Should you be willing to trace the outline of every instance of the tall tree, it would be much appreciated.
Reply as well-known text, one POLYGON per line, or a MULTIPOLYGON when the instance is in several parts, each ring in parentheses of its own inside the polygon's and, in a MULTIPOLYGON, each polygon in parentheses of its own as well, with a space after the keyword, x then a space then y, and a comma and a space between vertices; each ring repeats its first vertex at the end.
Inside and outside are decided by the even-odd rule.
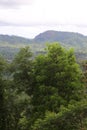
POLYGON ((30 106, 31 108, 30 104, 32 87, 31 88, 34 79, 33 78, 33 62, 32 55, 31 51, 29 47, 25 47, 24 49, 23 47, 15 57, 13 61, 10 66, 11 77, 12 81, 11 88, 12 86, 13 94, 11 96, 13 95, 13 104, 12 104, 14 108, 13 107, 14 120, 13 120, 15 128, 13 129, 19 130, 17 129, 21 129, 25 130, 26 128, 25 123, 26 125, 27 120, 27 116, 26 114, 27 108, 30 109, 31 109, 30 106))
POLYGON ((48 45, 46 49, 46 54, 44 55, 37 56, 36 60, 35 58, 34 71, 34 80, 35 78, 32 94, 33 96, 31 102, 33 106, 33 107, 30 118, 30 122, 31 124, 35 122, 35 120, 44 118, 46 110, 47 111, 49 111, 57 113, 60 111, 61 104, 62 105, 67 107, 69 103, 73 102, 74 103, 79 101, 83 99, 84 95, 84 88, 81 81, 81 71, 79 66, 76 62, 76 61, 73 50, 72 49, 68 51, 62 47, 58 44, 54 43, 56 44, 48 45))
POLYGON ((30 89, 29 84, 33 83, 32 82, 32 67, 33 69, 32 55, 31 51, 29 47, 24 47, 26 48, 22 48, 19 52, 14 59, 12 63, 12 67, 10 68, 12 68, 13 76, 15 84, 17 84, 17 89, 19 89, 19 91, 26 91, 26 89, 30 89))

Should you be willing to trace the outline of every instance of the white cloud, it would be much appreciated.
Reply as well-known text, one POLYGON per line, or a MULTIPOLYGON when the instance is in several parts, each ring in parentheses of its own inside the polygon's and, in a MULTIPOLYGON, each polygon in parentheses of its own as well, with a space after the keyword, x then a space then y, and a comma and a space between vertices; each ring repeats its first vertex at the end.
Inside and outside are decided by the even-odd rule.
POLYGON ((33 4, 31 3, 35 0, 0 0, 0 7, 5 7, 10 8, 17 7, 22 5, 33 4))
POLYGON ((33 0, 33 2, 33 3, 28 5, 27 3, 28 2, 29 4, 32 0, 10 0, 10 2, 5 0, 0 0, 1 4, 0 5, 2 5, 2 3, 6 3, 7 1, 8 5, 12 5, 11 4, 14 6, 15 5, 21 5, 21 8, 19 9, 1 9, 0 12, 0 20, 5 21, 10 23, 21 24, 38 24, 36 23, 45 24, 52 24, 50 23, 58 24, 56 23, 70 24, 74 23, 75 24, 86 24, 87 22, 86 14, 87 10, 86 6, 87 4, 86 0, 33 0), (27 5, 24 5, 25 2, 27 5))
POLYGON ((81 32, 81 29, 84 28, 84 31, 82 31, 87 33, 85 27, 87 27, 87 19, 86 15, 87 9, 86 4, 87 6, 87 0, 0 0, 0 6, 4 8, 2 8, 0 8, 0 26, 3 26, 3 31, 5 30, 6 26, 10 26, 7 28, 10 28, 10 32, 15 30, 15 28, 18 33, 22 31, 22 30, 21 29, 22 27, 25 31, 28 27, 29 30, 29 28, 35 31, 38 30, 37 32, 47 29, 55 29, 58 27, 58 29, 74 31, 79 31, 79 27, 81 32), (14 29, 12 30, 11 31, 13 25, 14 29), (18 31, 20 29, 21 31, 18 31), (4 7, 9 7, 7 8, 4 7), (19 7, 21 8, 16 8, 19 7), (19 26, 20 28, 17 27, 19 26), (11 29, 10 27, 11 25, 11 29), (25 30, 24 28, 25 26, 25 30), (55 28, 54 27, 55 25, 55 28))

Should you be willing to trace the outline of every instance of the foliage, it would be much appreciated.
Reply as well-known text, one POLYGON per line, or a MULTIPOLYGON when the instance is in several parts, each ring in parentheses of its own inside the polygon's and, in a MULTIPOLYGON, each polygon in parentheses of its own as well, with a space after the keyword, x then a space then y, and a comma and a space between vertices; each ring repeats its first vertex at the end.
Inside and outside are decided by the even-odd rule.
POLYGON ((34 57, 33 58, 32 53, 29 47, 22 48, 15 57, 13 61, 8 63, 6 63, 4 59, 0 57, 0 129, 3 130, 57 130, 82 130, 82 129, 86 130, 87 128, 87 105, 86 101, 87 97, 85 91, 86 93, 86 89, 82 81, 82 72, 79 65, 76 62, 76 60, 73 49, 67 50, 57 43, 53 43, 46 46, 45 53, 34 57))
POLYGON ((29 120, 30 124, 32 124, 37 120, 40 118, 43 119, 46 111, 49 111, 57 113, 61 111, 60 110, 61 105, 65 105, 63 106, 67 107, 69 103, 73 102, 74 103, 79 101, 83 99, 85 95, 84 92, 84 86, 82 85, 81 78, 81 71, 79 66, 76 62, 76 61, 73 50, 72 49, 68 51, 60 46, 59 44, 55 43, 56 44, 48 45, 48 47, 46 49, 47 53, 44 55, 40 55, 36 57, 34 67, 34 73, 35 83, 32 90, 33 90, 33 96, 31 100, 31 105, 32 103, 33 107, 31 114, 30 114, 32 119, 29 120))
POLYGON ((29 90, 29 83, 30 85, 33 79, 32 78, 33 75, 32 74, 33 69, 32 71, 33 67, 33 62, 31 56, 32 58, 32 54, 29 47, 24 47, 26 48, 22 48, 18 54, 16 56, 11 65, 11 69, 10 69, 13 75, 14 81, 15 83, 18 87, 19 91, 26 91, 26 87, 28 87, 29 90), (30 84, 29 82, 30 80, 30 84))
POLYGON ((67 107, 62 107, 61 106, 60 111, 59 113, 51 112, 47 112, 44 119, 39 119, 37 120, 32 128, 34 130, 51 130, 49 129, 54 130, 62 130, 60 129, 65 130, 84 130, 82 129, 86 130, 87 129, 87 125, 85 124, 84 123, 85 120, 87 120, 87 103, 86 101, 84 102, 78 102, 77 104, 71 105, 71 104, 66 108, 67 107))

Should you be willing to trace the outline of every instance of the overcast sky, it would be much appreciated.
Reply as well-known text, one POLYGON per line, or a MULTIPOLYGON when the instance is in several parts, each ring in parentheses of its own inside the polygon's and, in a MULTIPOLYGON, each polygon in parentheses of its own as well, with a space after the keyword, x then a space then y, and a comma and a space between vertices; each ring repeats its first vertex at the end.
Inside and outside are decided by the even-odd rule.
POLYGON ((35 37, 36 35, 44 31, 49 30, 67 31, 76 32, 83 33, 81 34, 87 35, 87 0, 0 0, 0 34, 6 34, 13 35, 17 35, 26 37, 31 38, 35 37))

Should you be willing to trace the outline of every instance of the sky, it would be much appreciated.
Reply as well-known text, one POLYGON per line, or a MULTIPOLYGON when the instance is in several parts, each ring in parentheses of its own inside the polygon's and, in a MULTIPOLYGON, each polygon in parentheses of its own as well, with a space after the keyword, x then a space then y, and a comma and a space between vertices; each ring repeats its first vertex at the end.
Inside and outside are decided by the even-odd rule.
POLYGON ((0 34, 16 35, 25 37, 29 38, 33 38, 40 33, 41 33, 47 30, 65 31, 76 32, 86 35, 87 35, 87 0, 0 0, 0 34))

